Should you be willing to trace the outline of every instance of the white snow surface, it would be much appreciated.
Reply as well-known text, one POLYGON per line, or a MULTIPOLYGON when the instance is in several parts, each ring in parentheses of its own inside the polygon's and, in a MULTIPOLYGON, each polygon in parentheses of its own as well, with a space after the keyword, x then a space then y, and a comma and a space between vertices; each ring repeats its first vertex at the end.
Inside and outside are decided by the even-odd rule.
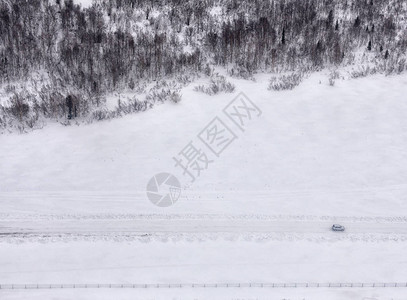
MULTIPOLYGON (((236 85, 236 93, 209 96, 193 91, 194 83, 182 90, 183 99, 179 104, 166 103, 148 111, 105 122, 65 127, 51 123, 43 129, 27 134, 0 134, 0 284, 37 283, 175 283, 250 282, 406 282, 407 218, 407 74, 392 76, 377 75, 353 80, 337 80, 334 87, 329 86, 326 73, 314 73, 293 91, 271 92, 266 89, 270 75, 258 74, 255 82, 227 78, 236 85), (238 137, 219 157, 212 155, 196 137, 215 116, 224 118, 222 110, 239 92, 245 93, 262 111, 262 115, 250 122, 244 132, 225 120, 238 137), (173 173, 185 187, 179 200, 172 207, 160 208, 150 203, 145 194, 146 185, 152 175, 164 171, 173 173), (192 185, 173 159, 191 140, 214 160, 192 185), (338 221, 348 229, 343 233, 332 233, 328 227, 338 221)), ((0 299, 302 299, 405 299, 406 288, 276 289, 254 289, 99 290, 0 290, 0 299)))
MULTIPOLYGON (((402 254, 406 249, 406 243, 368 243, 362 242, 320 243, 285 241, 257 243, 242 240, 232 241, 216 241, 194 242, 169 240, 143 243, 91 242, 50 243, 24 243, 17 246, 13 244, 2 244, 0 248, 1 265, 0 278, 3 283, 100 283, 194 283, 282 282, 331 282, 396 281, 407 276, 406 262, 402 254)), ((257 288, 251 289, 223 288, 201 289, 179 289, 95 290, 29 290, 0 290, 1 299, 90 299, 259 299, 405 299, 405 288, 365 289, 340 288, 334 289, 285 289, 257 288)))
POLYGON ((86 8, 90 7, 94 1, 95 0, 74 0, 74 3, 77 4, 81 5, 81 7, 86 8))
POLYGON ((322 74, 314 74, 293 91, 281 92, 270 92, 266 90, 268 75, 258 76, 257 82, 232 79, 236 86, 236 93, 208 96, 193 91, 193 84, 182 90, 183 100, 178 104, 166 103, 146 112, 84 126, 63 127, 59 124, 49 124, 46 128, 28 134, 0 135, 0 196, 2 205, 7 207, 6 211, 44 213, 166 213, 267 214, 355 216, 404 216, 407 210, 407 155, 407 127, 406 74, 394 77, 375 76, 354 80, 337 81, 336 86, 330 87, 322 74), (145 197, 146 184, 154 174, 165 171, 175 174, 184 186, 190 185, 190 176, 182 174, 182 169, 175 166, 174 158, 191 141, 214 161, 189 188, 184 191, 179 201, 169 209, 155 208, 145 197), (196 137, 215 116, 222 116, 222 110, 239 92, 243 92, 263 111, 262 115, 249 123, 245 132, 240 132, 232 123, 227 124, 239 136, 219 157, 215 157, 196 137), (112 201, 118 205, 108 205, 112 201))

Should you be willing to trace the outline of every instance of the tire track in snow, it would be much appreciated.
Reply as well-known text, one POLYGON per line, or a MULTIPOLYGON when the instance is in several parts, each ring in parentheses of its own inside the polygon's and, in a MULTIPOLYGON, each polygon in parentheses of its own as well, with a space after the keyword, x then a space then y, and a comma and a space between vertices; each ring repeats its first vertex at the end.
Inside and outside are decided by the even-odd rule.
POLYGON ((231 239, 241 238, 247 240, 265 240, 269 239, 296 240, 300 239, 317 240, 365 240, 369 241, 388 240, 405 241, 407 237, 407 222, 366 222, 362 221, 341 223, 346 227, 346 232, 332 232, 330 228, 333 220, 320 220, 312 221, 293 219, 227 218, 205 218, 187 219, 143 218, 129 219, 123 218, 113 219, 109 218, 59 219, 21 219, 8 218, 0 220, 0 240, 10 241, 10 239, 29 240, 33 241, 37 239, 54 240, 63 239, 67 240, 76 239, 94 240, 103 239, 136 240, 156 239, 160 240, 171 239, 201 240, 222 238, 231 239))

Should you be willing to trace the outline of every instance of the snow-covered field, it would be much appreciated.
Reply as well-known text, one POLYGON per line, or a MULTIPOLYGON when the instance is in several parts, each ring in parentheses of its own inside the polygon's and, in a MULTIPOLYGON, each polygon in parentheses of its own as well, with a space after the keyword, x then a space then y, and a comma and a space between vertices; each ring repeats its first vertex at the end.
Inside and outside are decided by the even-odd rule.
MULTIPOLYGON (((41 243, 3 244, 0 249, 2 267, 0 274, 3 283, 100 283, 226 283, 273 282, 277 283, 306 282, 391 282, 406 278, 407 267, 405 259, 406 243, 385 243, 347 242, 333 243, 322 243, 286 241, 257 242, 237 240, 235 241, 176 241, 140 243, 100 242, 41 243)), ((102 289, 98 291, 86 290, 67 291, 58 289, 45 291, 1 290, 2 299, 13 299, 20 298, 40 299, 56 297, 52 299, 233 299, 366 299, 405 299, 405 288, 392 288, 360 289, 356 288, 316 289, 282 289, 264 288, 242 289, 235 288, 197 289, 188 288, 168 289, 152 289, 120 290, 102 289)))
MULTIPOLYGON (((407 74, 386 77, 381 75, 351 80, 338 80, 332 88, 325 73, 319 72, 312 75, 293 91, 271 92, 266 89, 269 75, 258 75, 255 82, 228 78, 236 87, 236 93, 209 96, 192 91, 196 82, 182 90, 183 100, 178 104, 166 103, 146 112, 88 125, 63 127, 59 124, 49 124, 43 129, 27 134, 0 134, 0 283, 160 283, 263 282, 407 282, 407 236, 407 74), (153 205, 145 195, 146 184, 153 175, 161 172, 172 172, 185 187, 179 200, 172 207, 162 208, 153 205), (196 137, 218 115, 237 134, 237 139, 217 158, 196 137), (191 141, 213 160, 192 185, 172 159, 191 141), (240 92, 246 94, 262 111, 261 116, 253 118, 242 133, 221 111, 240 92), (332 233, 328 226, 338 221, 348 228, 344 233, 332 233)), ((307 299, 406 299, 407 288, 275 289, 242 289, 110 290, 51 290, 0 290, 0 299, 73 299, 307 299)))
POLYGON ((59 124, 48 124, 45 129, 22 135, 1 135, 0 186, 2 205, 9 211, 27 213, 160 213, 182 214, 193 213, 323 215, 346 216, 403 216, 407 209, 406 199, 407 183, 407 120, 405 116, 407 112, 407 75, 385 77, 380 75, 354 80, 337 81, 334 87, 327 85, 327 77, 319 73, 310 77, 292 92, 271 92, 266 90, 268 76, 261 74, 256 82, 230 79, 236 84, 236 93, 208 96, 193 91, 193 84, 182 90, 183 100, 178 104, 166 103, 146 112, 85 126, 63 127, 59 124), (191 141, 214 161, 186 191, 176 205, 165 210, 152 206, 145 196, 146 183, 154 174, 165 171, 175 174, 185 187, 190 181, 189 175, 182 175, 181 167, 176 167, 173 158, 191 141), (215 116, 222 116, 222 110, 241 90, 263 111, 262 115, 249 123, 244 133, 228 124, 239 137, 217 158, 196 137, 215 116), (110 201, 119 204, 112 207, 110 201))

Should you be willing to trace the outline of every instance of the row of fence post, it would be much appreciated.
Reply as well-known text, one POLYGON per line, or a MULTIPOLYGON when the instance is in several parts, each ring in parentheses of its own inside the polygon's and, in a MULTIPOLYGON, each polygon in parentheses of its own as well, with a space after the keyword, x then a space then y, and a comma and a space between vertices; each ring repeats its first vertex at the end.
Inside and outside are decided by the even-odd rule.
POLYGON ((188 283, 166 284, 89 284, 0 284, 0 289, 77 289, 109 288, 111 289, 116 288, 174 288, 251 288, 255 287, 260 288, 336 288, 351 288, 384 287, 407 287, 407 283, 188 283))

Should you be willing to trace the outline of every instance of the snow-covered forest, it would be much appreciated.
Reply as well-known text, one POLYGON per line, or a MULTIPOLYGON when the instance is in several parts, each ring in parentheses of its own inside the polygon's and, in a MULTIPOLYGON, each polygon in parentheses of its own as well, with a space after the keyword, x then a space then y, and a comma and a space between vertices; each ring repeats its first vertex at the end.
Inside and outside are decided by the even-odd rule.
MULTIPOLYGON (((212 68, 218 66, 225 68, 230 76, 251 79, 255 72, 295 72, 283 78, 283 85, 270 83, 272 89, 292 88, 305 72, 351 65, 359 67, 353 76, 358 77, 378 72, 387 74, 400 73, 406 68, 407 36, 407 3, 402 0, 275 0, 271 1, 215 0, 198 1, 194 0, 96 0, 91 6, 84 8, 70 0, 2 0, 0 4, 0 128, 33 128, 43 119, 63 120, 67 116, 66 95, 72 95, 76 114, 81 118, 103 119, 121 114, 116 112, 107 116, 101 108, 108 93, 126 90, 133 91, 135 95, 144 91, 147 83, 155 81, 160 83, 143 98, 136 97, 118 105, 121 111, 128 113, 147 109, 157 101, 180 101, 179 86, 188 84, 197 76, 212 76, 212 90, 233 90, 224 77, 216 75, 212 68), (177 84, 168 84, 171 78, 177 84)), ((198 91, 205 91, 205 87, 197 87, 198 91)))

